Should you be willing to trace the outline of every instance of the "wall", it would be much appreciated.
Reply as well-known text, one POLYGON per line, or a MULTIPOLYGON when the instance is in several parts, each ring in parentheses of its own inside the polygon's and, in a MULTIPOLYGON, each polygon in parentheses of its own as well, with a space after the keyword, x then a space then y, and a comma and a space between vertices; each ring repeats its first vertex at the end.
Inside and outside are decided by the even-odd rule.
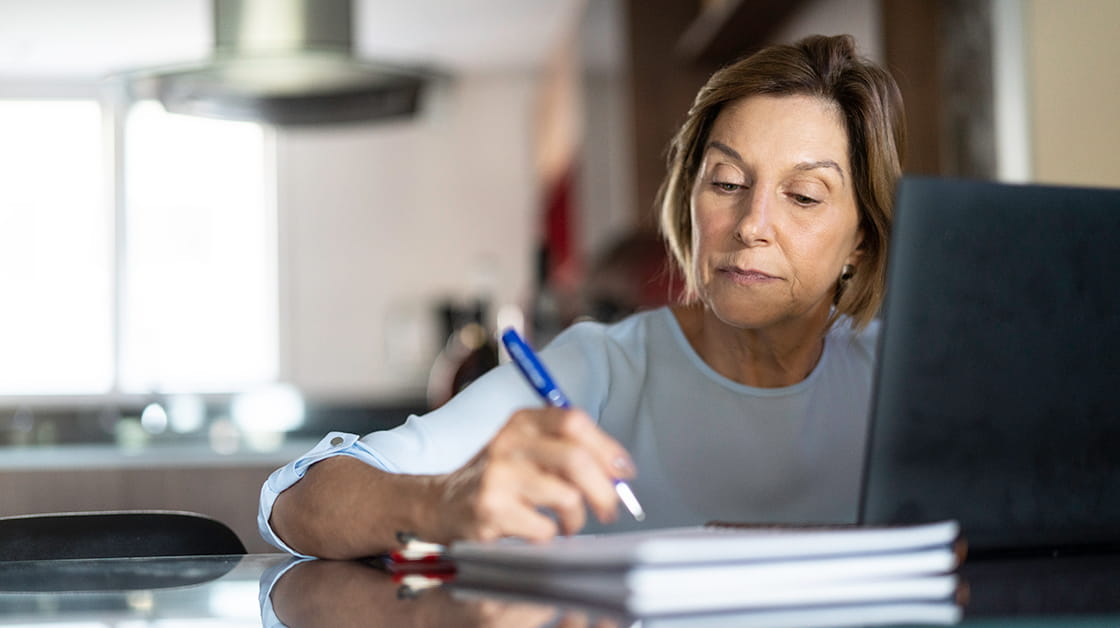
MULTIPOLYGON (((957 12, 990 4, 992 24, 993 90, 995 103, 996 179, 1080 185, 1120 186, 1120 172, 1112 156, 1120 140, 1120 125, 1115 117, 1120 108, 1120 74, 1114 66, 1120 55, 1120 42, 1115 35, 1120 18, 1120 4, 1112 0, 1081 0, 1074 4, 1063 0, 987 0, 957 3, 957 12)), ((842 0, 834 2, 814 0, 801 9, 773 40, 786 41, 811 32, 851 32, 869 57, 883 61, 881 28, 883 6, 914 15, 937 8, 950 13, 944 0, 842 0)), ((910 171, 946 175, 953 169, 943 164, 918 164, 919 134, 936 132, 939 144, 953 141, 944 125, 927 125, 911 130, 910 171)), ((913 78, 891 63, 901 83, 910 78, 924 89, 937 80, 912 67, 913 78)), ((910 93, 906 105, 915 120, 928 104, 910 93)), ((936 33, 936 25, 927 24, 923 27, 936 33)), ((913 32, 902 35, 913 40, 913 32)))
POLYGON ((788 43, 811 34, 822 34, 826 35, 849 34, 854 36, 860 53, 877 62, 883 62, 883 47, 880 23, 879 0, 814 0, 809 2, 790 18, 789 22, 774 35, 772 43, 788 43))
POLYGON ((532 137, 536 82, 531 74, 462 76, 440 82, 428 93, 420 115, 412 119, 362 127, 279 131, 276 139, 281 248, 288 253, 281 261, 281 336, 283 375, 315 399, 362 400, 420 394, 439 340, 433 309, 441 298, 464 299, 478 292, 492 292, 499 303, 526 303, 531 286, 532 250, 539 212, 532 137))
POLYGON ((1120 4, 1114 0, 1080 0, 1074 4, 1060 0, 1024 0, 1028 55, 1028 86, 1033 157, 1032 178, 1039 182, 1120 187, 1120 169, 1116 162, 1116 146, 1120 145, 1120 122, 1116 119, 1120 108, 1120 72, 1116 68, 1120 53, 1120 40, 1117 36, 1117 26, 1120 22, 1120 4))
POLYGON ((590 3, 580 28, 579 53, 583 67, 582 79, 583 89, 582 116, 584 131, 578 159, 578 172, 580 220, 578 226, 589 264, 618 238, 632 230, 635 224, 634 182, 631 128, 627 106, 629 84, 625 62, 624 6, 622 0, 597 0, 590 3))

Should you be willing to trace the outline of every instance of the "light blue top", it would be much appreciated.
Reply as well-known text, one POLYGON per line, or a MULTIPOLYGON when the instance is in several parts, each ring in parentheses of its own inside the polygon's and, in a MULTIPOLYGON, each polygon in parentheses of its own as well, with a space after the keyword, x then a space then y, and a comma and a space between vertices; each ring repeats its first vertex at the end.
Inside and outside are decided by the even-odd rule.
MULTIPOLYGON (((715 372, 695 353, 668 307, 633 315, 617 324, 578 323, 561 334, 539 354, 575 407, 584 409, 631 453, 640 475, 630 483, 648 514, 643 523, 622 516, 609 530, 701 524, 711 520, 755 522, 820 523, 854 522, 857 514, 878 322, 857 334, 843 318, 828 332, 821 360, 807 379, 785 388, 757 388, 739 384, 715 372)), ((400 427, 363 436, 332 432, 305 455, 273 473, 262 487, 258 523, 263 537, 278 548, 291 551, 271 530, 267 521, 277 495, 300 479, 309 465, 332 455, 350 455, 389 472, 438 475, 459 468, 486 444, 516 409, 541 406, 540 399, 510 363, 486 374, 442 407, 422 416, 412 416, 400 427)), ((591 516, 585 532, 605 531, 591 516)))

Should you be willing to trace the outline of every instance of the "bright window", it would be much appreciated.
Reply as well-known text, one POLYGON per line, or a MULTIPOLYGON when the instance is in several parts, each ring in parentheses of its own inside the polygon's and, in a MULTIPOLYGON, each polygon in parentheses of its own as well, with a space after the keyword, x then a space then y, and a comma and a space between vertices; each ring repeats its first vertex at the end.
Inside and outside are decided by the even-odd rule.
POLYGON ((267 185, 264 130, 260 125, 168 114, 156 103, 134 105, 127 123, 126 168, 126 240, 121 388, 124 392, 167 391, 217 392, 234 390, 275 380, 277 373, 277 309, 274 211, 267 185))
POLYGON ((257 124, 220 121, 167 114, 157 103, 143 102, 132 107, 126 121, 123 177, 115 177, 100 103, 93 100, 0 101, 0 395, 93 395, 117 392, 233 392, 276 381, 278 365, 276 234, 267 130, 257 124), (121 240, 115 240, 117 222, 111 183, 124 180, 121 240))
POLYGON ((104 393, 110 390, 113 378, 112 293, 113 262, 112 241, 112 211, 108 192, 100 108, 95 101, 0 101, 0 394, 104 393))

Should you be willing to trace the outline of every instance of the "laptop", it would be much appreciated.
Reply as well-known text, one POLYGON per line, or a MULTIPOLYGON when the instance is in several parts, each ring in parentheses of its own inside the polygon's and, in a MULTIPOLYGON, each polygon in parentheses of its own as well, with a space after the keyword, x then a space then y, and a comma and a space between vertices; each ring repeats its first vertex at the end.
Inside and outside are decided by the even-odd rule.
POLYGON ((898 190, 872 406, 861 513, 863 524, 888 524, 957 519, 973 553, 1047 552, 1120 546, 1120 191, 905 177, 898 190))

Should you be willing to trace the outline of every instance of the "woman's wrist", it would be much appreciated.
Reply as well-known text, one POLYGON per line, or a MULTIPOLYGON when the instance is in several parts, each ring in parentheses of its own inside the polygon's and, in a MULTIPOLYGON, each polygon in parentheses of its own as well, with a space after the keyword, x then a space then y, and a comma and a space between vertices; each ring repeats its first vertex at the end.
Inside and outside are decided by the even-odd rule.
POLYGON ((410 476, 408 480, 415 484, 409 489, 413 499, 405 500, 411 505, 407 518, 410 527, 400 532, 410 533, 419 540, 445 544, 454 539, 448 522, 448 515, 445 511, 447 501, 446 497, 449 475, 435 475, 410 476))

